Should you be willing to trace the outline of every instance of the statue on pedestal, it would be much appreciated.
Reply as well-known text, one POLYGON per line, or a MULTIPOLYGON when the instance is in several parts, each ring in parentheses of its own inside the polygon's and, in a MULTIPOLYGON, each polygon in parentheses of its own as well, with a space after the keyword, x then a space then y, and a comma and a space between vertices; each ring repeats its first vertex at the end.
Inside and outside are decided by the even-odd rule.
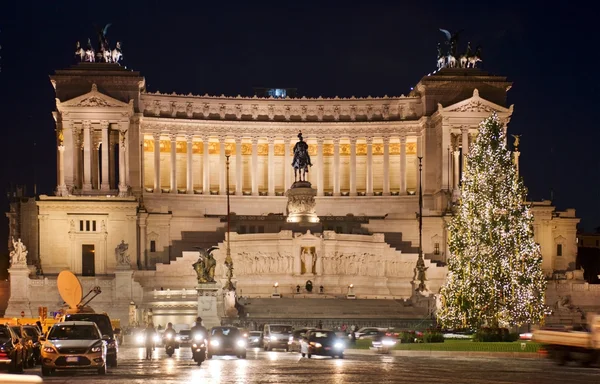
POLYGON ((22 242, 20 238, 15 242, 14 237, 12 237, 13 251, 10 252, 11 267, 18 266, 27 266, 27 259, 26 259, 28 252, 26 246, 22 242))
POLYGON ((300 131, 298 135, 299 141, 295 145, 293 149, 294 153, 292 165, 294 169, 295 181, 306 181, 306 175, 308 172, 308 167, 312 165, 308 151, 308 144, 303 141, 302 133, 300 131))
POLYGON ((211 247, 205 250, 201 248, 199 250, 200 255, 197 261, 192 265, 197 274, 197 279, 199 284, 204 283, 215 283, 214 274, 215 276, 216 261, 211 253, 218 247, 211 247))
POLYGON ((115 248, 115 253, 117 264, 118 265, 130 265, 130 259, 128 254, 127 253, 128 248, 128 244, 123 241, 125 240, 122 240, 120 244, 115 248))

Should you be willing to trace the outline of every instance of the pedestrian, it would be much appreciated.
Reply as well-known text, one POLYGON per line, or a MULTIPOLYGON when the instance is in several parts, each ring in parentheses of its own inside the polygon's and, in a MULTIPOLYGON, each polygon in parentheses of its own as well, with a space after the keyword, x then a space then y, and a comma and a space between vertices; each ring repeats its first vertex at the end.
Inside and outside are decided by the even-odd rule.
POLYGON ((152 356, 152 352, 154 349, 154 338, 157 334, 156 330, 155 330, 152 322, 149 322, 145 330, 144 331, 145 340, 146 356, 146 360, 150 360, 152 356))
POLYGON ((342 324, 341 329, 341 331, 346 332, 347 328, 346 324, 344 324, 346 323, 342 324))
POLYGON ((318 325, 318 329, 322 329, 323 328, 323 324, 321 320, 319 320, 318 325))

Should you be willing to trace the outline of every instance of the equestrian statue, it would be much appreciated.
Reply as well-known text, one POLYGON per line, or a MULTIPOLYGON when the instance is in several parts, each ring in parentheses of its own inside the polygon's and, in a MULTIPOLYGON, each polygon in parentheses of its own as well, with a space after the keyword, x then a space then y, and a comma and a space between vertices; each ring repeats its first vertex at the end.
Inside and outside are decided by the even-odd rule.
POLYGON ((293 149, 294 155, 292 165, 294 169, 295 182, 302 181, 307 181, 306 178, 309 168, 307 167, 312 166, 310 156, 308 150, 308 145, 303 139, 302 134, 303 133, 299 132, 298 137, 299 141, 295 145, 293 149))

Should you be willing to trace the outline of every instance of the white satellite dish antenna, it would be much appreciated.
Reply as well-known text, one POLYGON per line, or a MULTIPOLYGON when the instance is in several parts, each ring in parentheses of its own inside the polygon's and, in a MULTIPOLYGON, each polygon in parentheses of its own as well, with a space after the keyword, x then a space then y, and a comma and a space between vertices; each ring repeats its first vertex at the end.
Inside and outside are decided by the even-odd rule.
POLYGON ((76 309, 81 302, 82 298, 82 286, 79 280, 72 272, 68 271, 63 271, 59 273, 57 280, 57 285, 59 293, 64 302, 68 305, 70 309, 76 309))

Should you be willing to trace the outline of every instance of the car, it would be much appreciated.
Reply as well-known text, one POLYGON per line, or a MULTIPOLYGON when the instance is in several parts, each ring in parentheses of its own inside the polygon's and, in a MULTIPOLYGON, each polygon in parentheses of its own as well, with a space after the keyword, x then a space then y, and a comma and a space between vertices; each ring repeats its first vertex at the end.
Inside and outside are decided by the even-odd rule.
POLYGON ((263 330, 263 347, 265 351, 270 351, 275 348, 279 348, 284 349, 288 351, 288 346, 289 338, 292 333, 292 326, 283 324, 265 324, 263 330))
POLYGON ((40 346, 39 337, 42 336, 40 329, 35 325, 26 325, 22 327, 25 332, 31 339, 33 343, 33 354, 34 360, 36 365, 41 363, 40 356, 40 346))
POLYGON ((22 325, 10 325, 10 327, 17 336, 23 346, 24 352, 24 360, 26 368, 30 368, 35 366, 34 345, 32 338, 29 336, 22 325))
POLYGON ((180 340, 179 341, 180 345, 186 345, 190 344, 192 340, 191 337, 191 330, 189 329, 183 329, 185 330, 180 330, 178 334, 180 340))
POLYGON ((246 350, 247 344, 243 335, 237 327, 231 326, 218 326, 211 329, 209 333, 207 355, 208 360, 213 356, 231 355, 246 359, 246 350))
POLYGON ((305 341, 307 344, 307 357, 310 358, 314 355, 330 356, 333 357, 344 358, 345 342, 338 337, 334 331, 330 330, 315 329, 307 331, 305 341))
POLYGON ((248 346, 251 347, 262 347, 262 338, 263 332, 261 331, 250 331, 248 337, 248 346))
POLYGON ((292 333, 289 337, 288 346, 288 351, 295 352, 301 352, 301 344, 308 331, 315 328, 300 328, 302 329, 297 329, 292 331, 292 333))
MULTIPOLYGON (((385 331, 388 329, 386 328, 368 327, 364 327, 355 332, 356 339, 372 339, 378 336, 380 332, 385 331)), ((349 334, 348 338, 351 338, 352 334, 349 334)))
POLYGON ((18 337, 8 325, 0 325, 0 368, 6 368, 10 372, 23 372, 25 365, 25 355, 23 346, 18 337))
POLYGON ((41 348, 42 369, 41 370, 42 376, 48 376, 58 369, 91 369, 96 370, 99 375, 107 374, 107 342, 109 339, 109 335, 103 335, 95 322, 89 321, 68 321, 55 324, 48 333, 47 338, 41 338, 42 343, 41 348))
POLYGON ((112 325, 110 318, 107 314, 103 313, 75 313, 65 315, 65 321, 92 321, 97 325, 103 337, 106 337, 107 345, 107 364, 111 367, 116 367, 118 363, 118 343, 112 325))

